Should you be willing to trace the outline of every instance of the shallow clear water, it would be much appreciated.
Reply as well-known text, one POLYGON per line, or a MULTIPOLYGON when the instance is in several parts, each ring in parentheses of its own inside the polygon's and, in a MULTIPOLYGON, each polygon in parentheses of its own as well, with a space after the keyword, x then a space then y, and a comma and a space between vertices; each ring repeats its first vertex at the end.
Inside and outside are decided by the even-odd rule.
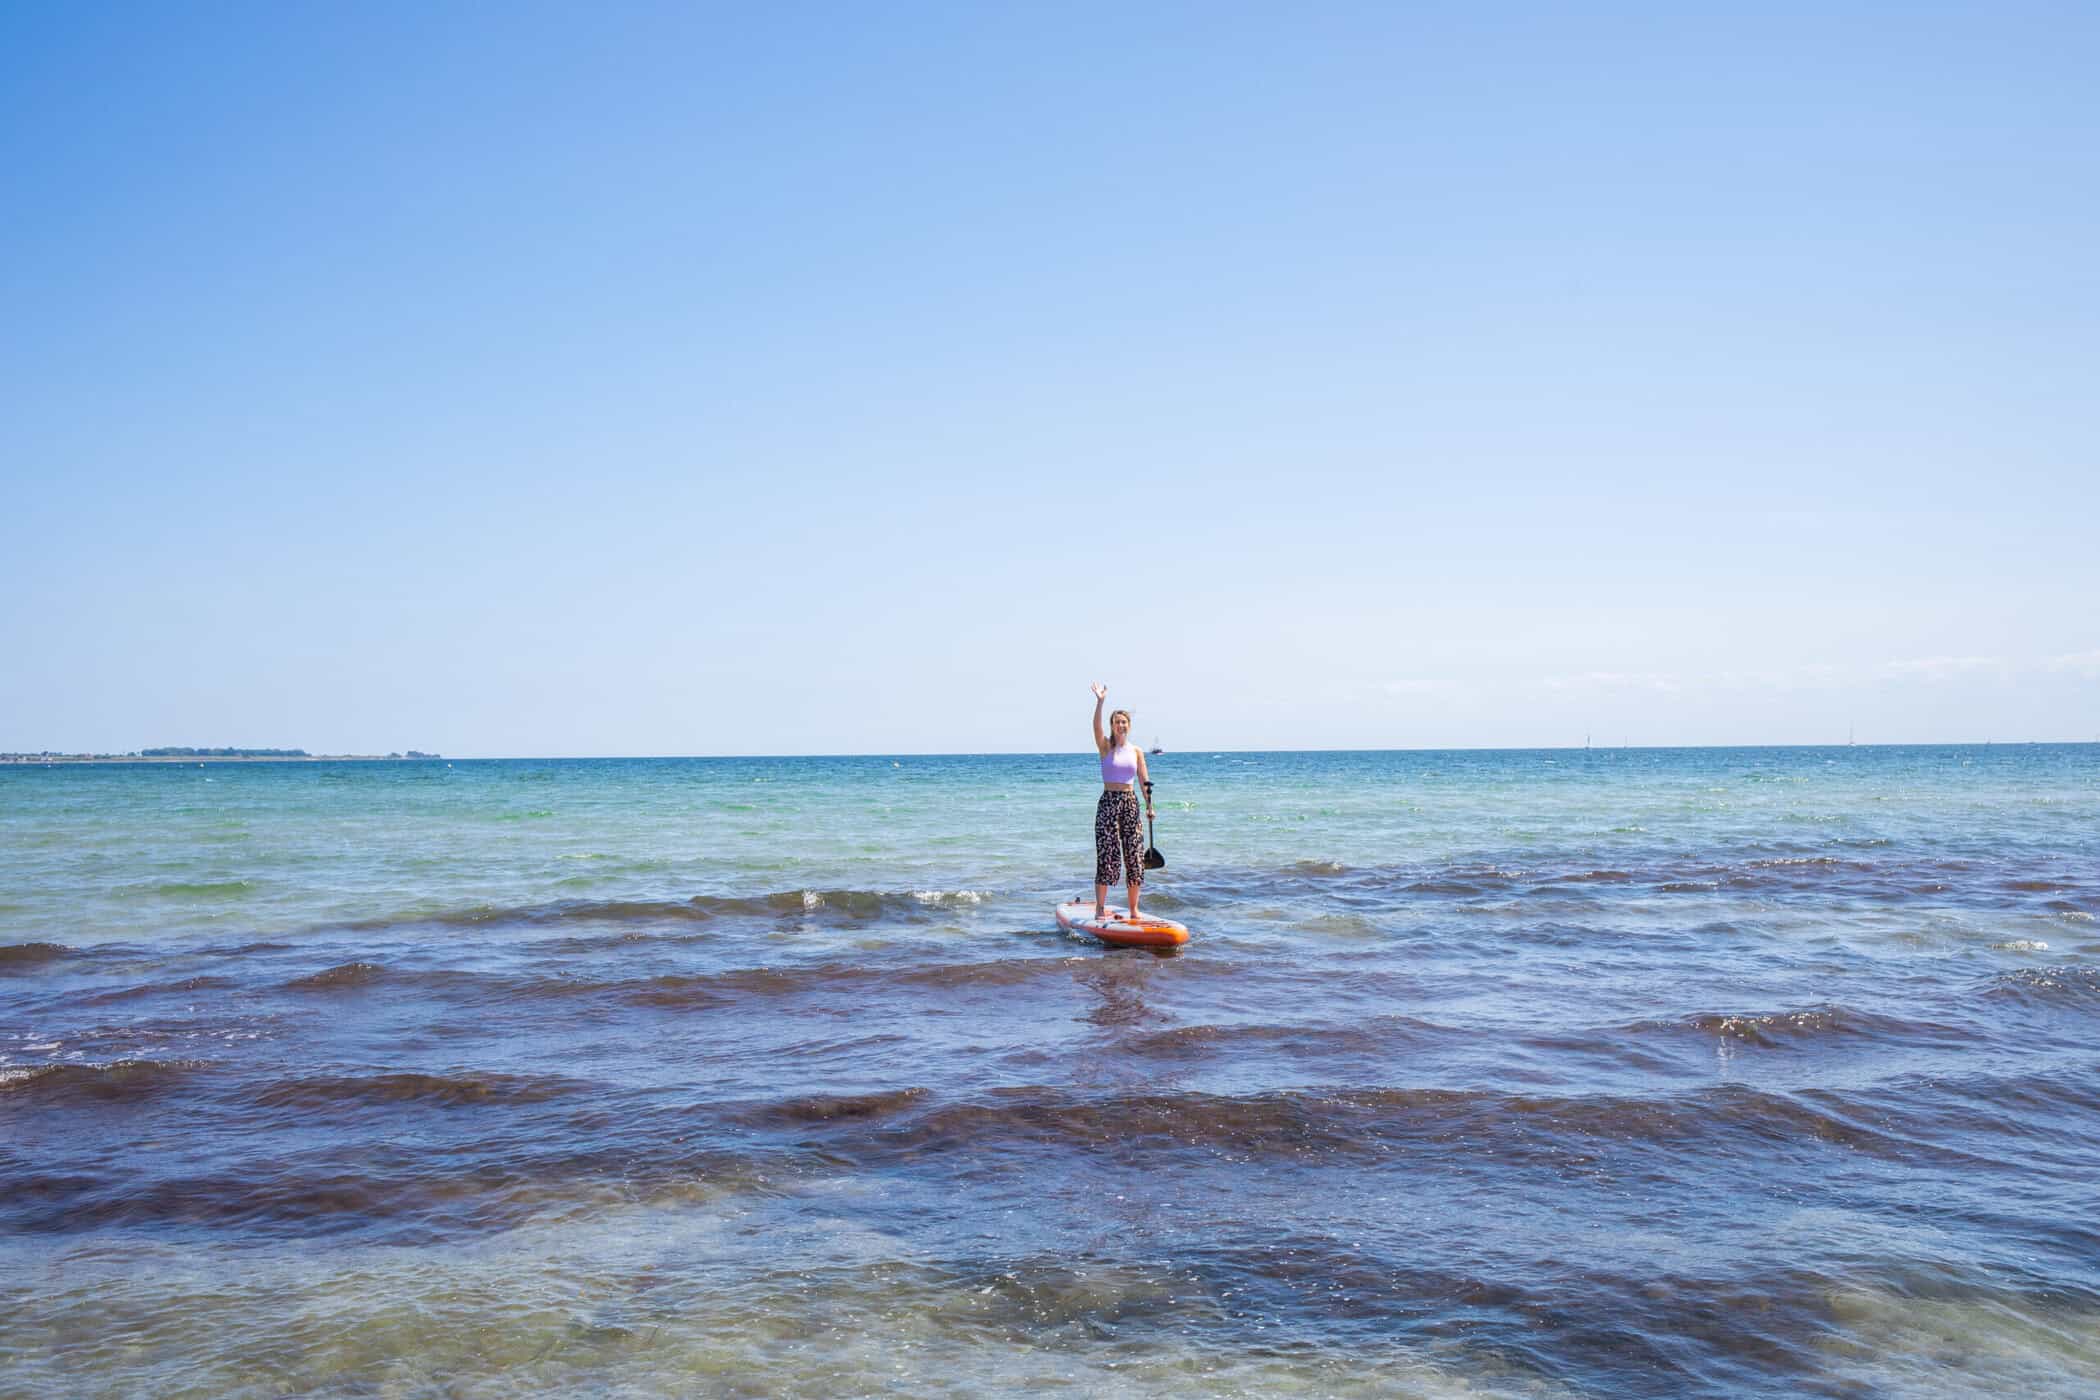
POLYGON ((0 1388, 10 1395, 973 1393, 1030 1386, 1087 1393, 2085 1395, 2100 1387, 2100 1233, 2090 1207, 2100 1148, 2100 748, 1974 748, 1165 755, 1153 760, 1165 869, 1145 897, 1197 935, 1178 955, 1107 949, 1057 932, 1050 908, 1090 883, 1091 759, 1074 756, 0 768, 0 1388))

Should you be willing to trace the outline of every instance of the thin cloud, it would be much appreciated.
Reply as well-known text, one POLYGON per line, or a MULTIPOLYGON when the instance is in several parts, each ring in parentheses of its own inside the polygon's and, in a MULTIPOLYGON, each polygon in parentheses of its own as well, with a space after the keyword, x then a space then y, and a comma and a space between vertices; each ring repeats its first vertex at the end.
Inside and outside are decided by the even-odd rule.
POLYGON ((1543 682, 1546 689, 1557 691, 1603 690, 1649 690, 1672 695, 1684 689, 1686 685, 1684 677, 1672 673, 1592 671, 1580 674, 1549 677, 1543 682))
POLYGON ((1989 670, 2003 671, 2007 665, 2003 658, 1938 656, 1891 661, 1883 667, 1884 675, 1896 678, 1938 681, 1989 670))
POLYGON ((1812 664, 1787 669, 1721 672, 1710 679, 1714 688, 1726 690, 1763 689, 1786 691, 1801 689, 1825 689, 1843 682, 1847 677, 1838 667, 1821 664, 1812 664))
POLYGON ((2063 654, 2052 658, 2045 664, 2050 672, 2067 672, 2100 678, 2100 649, 2078 653, 2063 654))
POLYGON ((1604 670, 1544 677, 1537 684, 1553 692, 1646 691, 1669 696, 1738 694, 1744 692, 1784 692, 1831 689, 1854 681, 1855 674, 1833 665, 1815 663, 1783 668, 1692 673, 1682 672, 1644 672, 1604 670))

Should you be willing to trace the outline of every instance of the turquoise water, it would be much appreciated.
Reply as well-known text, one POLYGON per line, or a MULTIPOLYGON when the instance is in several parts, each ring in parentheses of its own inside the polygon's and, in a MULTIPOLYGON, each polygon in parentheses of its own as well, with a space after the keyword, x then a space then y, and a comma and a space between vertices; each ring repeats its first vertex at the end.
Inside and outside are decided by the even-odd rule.
POLYGON ((1057 932, 1050 907, 1089 885, 1094 784, 1089 755, 0 767, 0 1247, 10 1260, 0 1335, 11 1394, 973 1393, 1031 1385, 1090 1393, 1639 1394, 2087 1394, 2100 1382, 2100 1281, 2088 1186, 2100 1164, 2100 748, 2026 747, 1160 755, 1156 841, 1169 860, 1145 898, 1196 932, 1176 956, 1108 949, 1057 932))

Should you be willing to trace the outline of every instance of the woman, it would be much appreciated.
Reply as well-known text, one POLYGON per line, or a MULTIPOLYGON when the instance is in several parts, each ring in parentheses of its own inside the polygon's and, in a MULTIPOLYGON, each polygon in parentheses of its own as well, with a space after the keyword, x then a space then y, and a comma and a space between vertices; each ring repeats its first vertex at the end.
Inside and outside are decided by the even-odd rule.
POLYGON ((1145 795, 1145 816, 1152 817, 1151 786, 1144 752, 1129 739, 1131 715, 1120 708, 1110 716, 1108 731, 1104 734, 1102 712, 1107 691, 1105 685, 1097 683, 1091 687, 1096 700, 1093 716, 1093 737, 1100 760, 1104 792, 1098 802, 1095 823, 1096 864, 1095 881, 1095 917, 1105 917, 1107 888, 1112 884, 1127 881, 1130 918, 1139 916, 1139 897, 1143 880, 1145 841, 1139 819, 1137 792, 1140 784, 1145 795))

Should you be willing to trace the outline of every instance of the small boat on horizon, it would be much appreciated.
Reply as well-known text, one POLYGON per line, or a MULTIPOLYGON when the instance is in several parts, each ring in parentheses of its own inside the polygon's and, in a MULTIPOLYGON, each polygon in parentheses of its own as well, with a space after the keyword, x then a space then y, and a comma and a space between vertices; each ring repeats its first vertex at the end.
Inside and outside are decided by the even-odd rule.
POLYGON ((1156 736, 1154 742, 1147 752, 1151 755, 1160 755, 1165 753, 1164 748, 1160 746, 1156 736))

